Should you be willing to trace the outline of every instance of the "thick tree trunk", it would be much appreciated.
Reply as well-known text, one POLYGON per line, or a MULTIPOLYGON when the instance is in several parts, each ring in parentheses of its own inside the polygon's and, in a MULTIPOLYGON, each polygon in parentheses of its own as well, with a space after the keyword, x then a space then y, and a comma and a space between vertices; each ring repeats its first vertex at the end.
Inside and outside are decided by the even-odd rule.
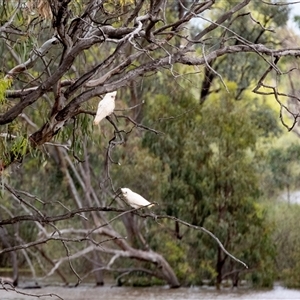
POLYGON ((223 257, 223 253, 221 248, 219 246, 218 248, 217 260, 216 271, 217 272, 216 285, 217 289, 221 289, 220 288, 222 281, 223 276, 222 275, 223 268, 226 258, 227 257, 223 257))
POLYGON ((103 271, 99 269, 99 265, 98 265, 101 261, 101 259, 96 251, 93 251, 92 254, 93 260, 95 263, 93 265, 94 269, 96 269, 98 270, 93 272, 96 284, 96 286, 102 286, 104 285, 103 272, 103 271))

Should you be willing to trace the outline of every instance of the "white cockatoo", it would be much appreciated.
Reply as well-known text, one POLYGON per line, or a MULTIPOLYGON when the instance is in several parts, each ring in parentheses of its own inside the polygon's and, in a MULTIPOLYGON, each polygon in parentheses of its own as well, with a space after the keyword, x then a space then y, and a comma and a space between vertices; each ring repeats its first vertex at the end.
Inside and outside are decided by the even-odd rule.
POLYGON ((99 102, 97 112, 95 118, 93 122, 94 125, 98 125, 101 120, 113 113, 115 106, 115 99, 117 92, 118 91, 112 91, 114 92, 107 93, 101 101, 99 102))
POLYGON ((132 191, 128 188, 121 188, 122 195, 123 195, 127 203, 132 207, 136 209, 140 208, 145 206, 150 207, 154 206, 154 204, 152 204, 140 195, 132 191))

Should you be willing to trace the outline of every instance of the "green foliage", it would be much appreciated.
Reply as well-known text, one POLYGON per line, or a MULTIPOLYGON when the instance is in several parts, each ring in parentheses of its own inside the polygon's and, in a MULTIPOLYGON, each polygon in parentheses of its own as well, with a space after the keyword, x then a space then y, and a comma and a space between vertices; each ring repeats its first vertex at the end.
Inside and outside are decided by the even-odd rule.
POLYGON ((28 143, 28 139, 24 137, 20 136, 16 138, 10 149, 10 153, 17 157, 25 157, 23 156, 27 153, 28 143))
POLYGON ((299 288, 300 264, 300 249, 299 226, 299 218, 300 208, 298 204, 277 203, 270 208, 269 217, 274 223, 279 224, 276 227, 273 238, 278 250, 276 259, 277 273, 278 279, 282 281, 287 287, 294 288, 299 288))
POLYGON ((284 190, 286 190, 288 194, 292 190, 299 188, 299 178, 300 166, 298 162, 300 153, 300 144, 293 143, 287 147, 275 148, 271 148, 268 152, 267 158, 268 168, 268 174, 266 177, 266 186, 270 189, 269 193, 275 195, 282 192, 284 190))
POLYGON ((12 79, 8 79, 4 78, 2 74, 0 72, 0 105, 6 104, 5 103, 6 98, 5 96, 6 90, 10 88, 12 84, 12 79))
POLYGON ((283 133, 282 127, 279 124, 277 117, 277 113, 275 110, 271 109, 271 107, 265 103, 260 103, 255 98, 254 103, 255 108, 250 110, 250 118, 251 118, 254 125, 259 131, 259 136, 268 137, 276 137, 283 133))
POLYGON ((117 187, 127 187, 133 189, 131 190, 143 191, 143 196, 148 199, 152 199, 152 202, 156 201, 160 202, 163 186, 167 184, 169 174, 169 170, 168 166, 163 164, 157 157, 155 157, 146 149, 141 149, 141 138, 133 137, 127 141, 125 145, 114 153, 114 160, 117 162, 112 169, 112 177, 117 187))
POLYGON ((180 239, 176 239, 174 235, 170 235, 170 232, 174 233, 171 229, 173 222, 171 223, 168 221, 160 221, 160 227, 161 229, 158 235, 157 229, 153 228, 151 235, 151 245, 153 249, 160 252, 164 254, 168 262, 171 266, 182 285, 186 285, 197 284, 198 280, 194 271, 194 268, 188 256, 189 252, 189 246, 185 243, 183 243, 180 239), (162 244, 162 240, 164 241, 162 244))
MULTIPOLYGON (((236 102, 233 98, 237 88, 233 82, 226 82, 230 93, 220 93, 211 94, 204 106, 197 105, 193 97, 185 91, 181 93, 173 94, 168 93, 168 97, 158 94, 156 98, 148 101, 147 114, 149 123, 159 120, 158 129, 164 132, 164 136, 160 140, 147 133, 143 143, 170 168, 170 175, 162 199, 164 200, 161 206, 167 214, 173 215, 199 226, 203 226, 212 231, 224 244, 227 250, 248 263, 251 267, 252 284, 268 286, 273 282, 273 259, 275 252, 270 238, 271 230, 270 226, 265 220, 265 211, 259 202, 261 194, 260 187, 259 158, 256 154, 256 146, 259 136, 269 135, 266 125, 275 124, 274 115, 269 107, 259 107, 258 103, 236 102), (264 114, 268 117, 268 121, 260 122, 264 114), (168 110, 170 115, 165 115, 168 110)), ((194 233, 183 237, 182 242, 188 245, 187 251, 189 264, 198 284, 204 279, 215 280, 219 276, 223 278, 236 269, 243 273, 241 268, 234 263, 222 253, 218 256, 215 241, 206 235, 194 233), (225 260, 221 269, 216 269, 216 264, 225 260)))
MULTIPOLYGON (((211 192, 210 215, 206 218, 204 226, 216 234, 224 244, 227 249, 248 263, 256 269, 254 273, 264 276, 265 269, 261 266, 271 252, 270 232, 265 232, 268 226, 264 221, 264 217, 258 202, 261 193, 259 189, 259 174, 256 166, 259 162, 251 152, 254 152, 259 130, 253 121, 254 111, 244 102, 234 102, 228 94, 206 104, 202 112, 204 116, 202 126, 206 130, 213 153, 210 166, 212 175, 208 174, 213 187, 211 192)), ((269 262, 268 279, 260 280, 259 284, 265 285, 268 280, 272 282, 272 269, 269 262)), ((232 268, 231 264, 227 259, 222 272, 228 272, 232 268)), ((206 237, 209 247, 213 246, 206 237)), ((226 256, 220 256, 220 260, 226 259, 226 256)))

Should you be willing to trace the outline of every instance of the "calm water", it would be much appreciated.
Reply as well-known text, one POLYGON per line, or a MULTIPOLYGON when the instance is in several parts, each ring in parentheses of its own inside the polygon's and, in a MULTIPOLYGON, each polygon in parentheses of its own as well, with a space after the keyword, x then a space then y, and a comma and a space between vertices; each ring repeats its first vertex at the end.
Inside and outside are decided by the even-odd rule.
POLYGON ((195 299, 208 300, 214 299, 221 300, 229 300, 233 299, 244 300, 256 299, 254 300, 270 299, 274 300, 281 299, 285 299, 292 300, 296 299, 300 300, 300 290, 285 289, 285 288, 278 286, 271 290, 256 291, 250 290, 225 290, 218 292, 211 288, 197 288, 199 287, 189 288, 170 289, 163 287, 138 288, 122 287, 112 287, 107 286, 94 288, 86 286, 81 286, 76 288, 56 287, 47 287, 40 289, 25 290, 19 289, 20 292, 25 293, 29 293, 39 295, 49 295, 37 298, 30 296, 20 295, 15 292, 7 291, 0 289, 0 300, 17 300, 42 299, 40 300, 61 299, 53 295, 53 292, 65 300, 97 300, 101 299, 110 300, 179 300, 197 300, 195 299))

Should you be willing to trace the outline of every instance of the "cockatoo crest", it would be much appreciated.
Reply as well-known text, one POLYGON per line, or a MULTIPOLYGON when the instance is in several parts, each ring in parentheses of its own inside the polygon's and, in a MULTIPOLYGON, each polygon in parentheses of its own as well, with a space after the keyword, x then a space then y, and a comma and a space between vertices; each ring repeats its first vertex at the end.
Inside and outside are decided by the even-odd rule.
POLYGON ((115 99, 117 92, 118 91, 112 91, 114 92, 107 93, 101 101, 99 102, 97 112, 95 118, 93 122, 94 125, 98 125, 102 119, 103 119, 113 113, 115 106, 115 99))
POLYGON ((154 204, 152 204, 144 198, 138 194, 132 191, 128 188, 121 188, 121 191, 123 196, 128 204, 135 209, 140 208, 145 206, 150 207, 154 206, 154 204))

